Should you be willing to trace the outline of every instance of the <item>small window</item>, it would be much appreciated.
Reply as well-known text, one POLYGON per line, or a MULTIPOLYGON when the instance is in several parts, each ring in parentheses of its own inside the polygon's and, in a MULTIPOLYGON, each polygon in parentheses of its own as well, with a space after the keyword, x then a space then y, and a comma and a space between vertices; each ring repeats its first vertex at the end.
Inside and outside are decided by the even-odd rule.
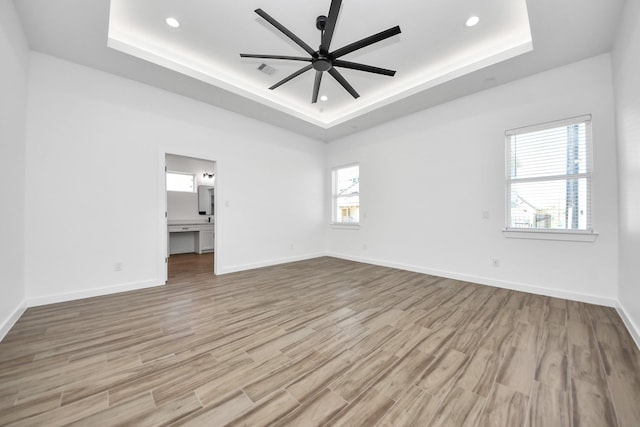
POLYGON ((359 224, 359 165, 351 165, 332 169, 333 193, 333 215, 332 222, 339 224, 359 224))
POLYGON ((591 188, 592 162, 591 153, 591 116, 583 116, 575 118, 512 130, 506 132, 507 201, 507 231, 558 231, 592 233, 591 188))
POLYGON ((166 187, 167 191, 185 192, 189 192, 193 193, 196 191, 195 180, 195 175, 191 173, 177 172, 166 172, 166 187))

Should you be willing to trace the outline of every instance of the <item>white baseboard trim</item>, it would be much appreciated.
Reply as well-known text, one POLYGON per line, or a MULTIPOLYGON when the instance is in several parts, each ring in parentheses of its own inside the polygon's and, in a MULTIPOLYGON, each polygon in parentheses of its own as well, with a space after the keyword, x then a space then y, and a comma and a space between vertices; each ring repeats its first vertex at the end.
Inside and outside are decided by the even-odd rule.
POLYGON ((632 319, 628 314, 623 305, 618 301, 615 308, 623 321, 626 327, 633 339, 639 350, 640 348, 640 327, 634 323, 632 319))
POLYGON ((0 341, 2 341, 6 335, 8 333, 28 307, 27 305, 27 301, 25 300, 0 324, 0 341))
POLYGON ((254 263, 244 264, 227 267, 220 267, 217 272, 218 275, 226 274, 243 271, 259 268, 272 266, 276 265, 305 260, 327 256, 329 255, 325 252, 308 254, 262 261, 254 263))
POLYGON ((105 287, 95 288, 79 291, 47 295, 29 298, 27 300, 28 307, 33 307, 75 300, 118 293, 142 289, 165 285, 165 283, 157 280, 151 281, 144 281, 105 287))
MULTIPOLYGON (((46 295, 28 298, 26 302, 26 307, 33 307, 75 300, 118 293, 165 285, 164 281, 152 280, 112 286, 96 288, 74 292, 46 295)), ((269 260, 250 264, 238 265, 219 269, 217 273, 218 275, 264 267, 286 263, 311 259, 328 255, 324 252, 269 260)))
POLYGON ((382 260, 366 258, 337 253, 329 253, 328 256, 348 260, 387 267, 394 268, 463 281, 530 293, 535 294, 600 305, 611 307, 615 307, 617 302, 615 298, 609 298, 601 296, 574 292, 536 286, 534 285, 498 280, 490 278, 434 269, 418 266, 382 260))
MULTIPOLYGON (((636 325, 618 300, 600 296, 560 290, 513 282, 503 281, 482 277, 388 261, 366 258, 331 252, 323 252, 269 260, 255 263, 233 266, 222 269, 217 274, 226 274, 241 271, 316 258, 326 256, 385 267, 394 268, 474 283, 542 295, 601 305, 615 308, 626 326, 636 345, 640 350, 640 327, 636 325)), ((4 338, 28 307, 32 307, 93 297, 155 287, 164 285, 164 282, 153 280, 92 289, 67 293, 55 294, 29 298, 21 303, 0 325, 0 342, 4 338)))

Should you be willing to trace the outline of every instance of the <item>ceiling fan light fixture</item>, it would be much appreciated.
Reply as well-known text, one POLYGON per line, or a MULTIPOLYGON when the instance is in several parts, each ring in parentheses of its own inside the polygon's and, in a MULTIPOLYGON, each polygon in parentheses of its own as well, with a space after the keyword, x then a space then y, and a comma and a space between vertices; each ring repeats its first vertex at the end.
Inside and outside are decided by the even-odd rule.
POLYGON ((316 27, 321 33, 320 47, 316 50, 310 46, 262 9, 255 9, 255 13, 261 17, 286 36, 308 54, 308 56, 299 56, 260 54, 240 54, 240 58, 257 58, 275 60, 286 60, 307 62, 308 64, 268 88, 273 90, 310 70, 315 70, 315 78, 311 103, 315 104, 318 99, 323 74, 327 73, 332 77, 356 100, 360 95, 335 67, 339 67, 388 76, 394 76, 397 71, 339 59, 353 52, 397 35, 401 33, 400 27, 396 26, 349 44, 333 51, 330 48, 341 5, 342 0, 331 0, 328 16, 321 15, 316 18, 316 27))
POLYGON ((167 25, 173 28, 178 28, 180 25, 180 23, 176 18, 172 17, 168 17, 165 21, 167 25))
POLYGON ((479 18, 478 16, 472 16, 467 19, 466 24, 467 27, 473 27, 478 24, 480 19, 479 18))

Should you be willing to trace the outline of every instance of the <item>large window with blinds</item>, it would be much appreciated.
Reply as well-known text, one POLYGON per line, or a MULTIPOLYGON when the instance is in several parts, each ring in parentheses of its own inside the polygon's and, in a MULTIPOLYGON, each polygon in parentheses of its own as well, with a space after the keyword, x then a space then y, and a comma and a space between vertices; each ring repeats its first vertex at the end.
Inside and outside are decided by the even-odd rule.
POLYGON ((552 231, 583 233, 592 233, 591 188, 592 162, 591 116, 589 115, 506 131, 507 230, 524 231, 552 231))

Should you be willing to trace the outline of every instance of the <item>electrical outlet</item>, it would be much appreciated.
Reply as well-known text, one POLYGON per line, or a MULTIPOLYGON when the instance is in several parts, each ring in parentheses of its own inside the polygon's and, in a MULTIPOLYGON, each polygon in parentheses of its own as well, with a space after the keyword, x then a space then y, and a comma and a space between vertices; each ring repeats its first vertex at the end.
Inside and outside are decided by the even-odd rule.
POLYGON ((493 267, 500 267, 500 260, 497 258, 492 258, 491 262, 493 267))
POLYGON ((363 243, 363 250, 367 250, 367 244, 365 243, 363 243))
POLYGON ((294 250, 294 243, 291 243, 290 246, 290 250, 294 250))
POLYGON ((114 263, 114 271, 122 271, 123 269, 123 263, 119 261, 119 262, 114 263))
POLYGON ((489 219, 489 212, 488 210, 484 210, 483 212, 482 210, 482 219, 489 219))

